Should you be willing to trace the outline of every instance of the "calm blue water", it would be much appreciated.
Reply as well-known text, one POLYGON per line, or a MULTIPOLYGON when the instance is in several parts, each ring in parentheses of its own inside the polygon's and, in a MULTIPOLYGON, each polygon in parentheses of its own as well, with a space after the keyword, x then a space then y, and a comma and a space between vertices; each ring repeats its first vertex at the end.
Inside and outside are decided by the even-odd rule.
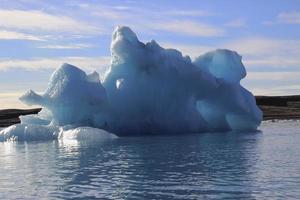
POLYGON ((143 199, 281 199, 300 199, 300 122, 286 121, 287 122, 265 123, 261 126, 262 132, 254 133, 222 133, 189 135, 185 136, 121 138, 106 142, 62 141, 18 143, 10 142, 0 143, 0 199, 143 199))

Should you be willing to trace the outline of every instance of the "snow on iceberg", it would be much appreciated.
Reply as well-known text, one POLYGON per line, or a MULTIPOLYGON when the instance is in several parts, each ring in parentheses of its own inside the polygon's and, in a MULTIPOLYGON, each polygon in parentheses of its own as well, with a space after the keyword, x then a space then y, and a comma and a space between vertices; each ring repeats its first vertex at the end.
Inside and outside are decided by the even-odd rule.
MULTIPOLYGON (((246 71, 239 54, 233 51, 219 49, 205 54, 192 61, 189 56, 183 56, 181 52, 174 49, 164 49, 153 40, 145 44, 139 41, 135 33, 129 27, 117 27, 113 33, 111 45, 111 64, 106 74, 102 84, 99 79, 99 75, 95 72, 88 74, 76 67, 69 64, 64 64, 54 72, 50 79, 48 89, 41 96, 30 90, 19 99, 28 105, 39 105, 43 107, 43 111, 37 115, 26 116, 21 118, 22 124, 14 126, 19 127, 30 125, 48 127, 59 127, 69 125, 73 127, 86 126, 103 129, 121 136, 128 135, 161 134, 179 134, 218 131, 243 131, 256 130, 262 119, 262 113, 258 107, 252 94, 240 85, 240 80, 246 76, 246 71)), ((0 132, 9 132, 8 128, 0 132)))

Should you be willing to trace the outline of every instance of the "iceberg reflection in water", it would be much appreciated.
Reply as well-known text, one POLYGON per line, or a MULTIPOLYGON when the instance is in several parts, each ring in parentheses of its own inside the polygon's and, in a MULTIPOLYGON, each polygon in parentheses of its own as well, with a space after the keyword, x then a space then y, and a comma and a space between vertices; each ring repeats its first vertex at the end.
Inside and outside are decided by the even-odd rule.
POLYGON ((172 199, 231 198, 253 199, 300 198, 300 148, 298 143, 300 139, 299 122, 295 121, 286 121, 288 122, 262 123, 262 132, 244 133, 223 133, 195 134, 179 136, 131 137, 102 140, 73 139, 71 138, 48 142, 8 142, 0 143, 0 199, 39 199, 43 198, 60 199, 102 198, 107 199, 172 199))

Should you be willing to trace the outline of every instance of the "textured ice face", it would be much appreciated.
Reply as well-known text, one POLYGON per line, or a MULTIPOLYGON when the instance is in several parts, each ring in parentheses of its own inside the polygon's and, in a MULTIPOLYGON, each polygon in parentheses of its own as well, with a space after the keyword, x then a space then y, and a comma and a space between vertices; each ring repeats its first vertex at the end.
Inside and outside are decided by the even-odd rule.
POLYGON ((143 43, 139 41, 135 33, 129 27, 117 27, 113 33, 111 47, 111 65, 106 73, 104 83, 100 83, 98 73, 87 74, 73 65, 65 64, 56 70, 50 79, 48 88, 42 96, 30 91, 22 96, 21 100, 29 104, 41 105, 51 112, 46 116, 38 115, 21 118, 23 124, 33 124, 40 126, 69 125, 73 127, 88 126, 105 129, 120 135, 155 134, 181 134, 195 132, 220 131, 227 131, 236 130, 241 131, 256 130, 262 119, 262 113, 256 105, 253 95, 240 85, 240 80, 246 76, 246 71, 241 61, 241 56, 231 50, 218 50, 206 53, 193 61, 187 56, 183 56, 180 52, 174 49, 164 49, 154 41, 143 43))

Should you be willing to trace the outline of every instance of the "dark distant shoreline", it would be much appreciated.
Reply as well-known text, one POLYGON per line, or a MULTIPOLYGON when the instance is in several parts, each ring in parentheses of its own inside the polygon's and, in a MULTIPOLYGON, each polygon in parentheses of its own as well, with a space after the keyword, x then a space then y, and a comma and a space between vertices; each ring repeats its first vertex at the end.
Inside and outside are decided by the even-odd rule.
POLYGON ((36 114, 40 112, 41 110, 41 108, 37 108, 33 109, 8 109, 0 110, 0 127, 6 127, 15 124, 20 123, 20 121, 19 116, 22 115, 36 114))
MULTIPOLYGON (((263 112, 263 120, 288 119, 300 119, 300 95, 293 95, 291 96, 256 96, 256 100, 257 104, 263 112)), ((19 115, 23 115, 36 114, 41 111, 41 108, 36 108, 32 109, 10 109, 0 110, 0 127, 6 127, 15 124, 20 123, 19 115)))
POLYGON ((300 119, 300 95, 293 95, 291 96, 256 96, 256 101, 258 106, 260 107, 263 112, 263 119, 265 120, 286 119, 300 119))

